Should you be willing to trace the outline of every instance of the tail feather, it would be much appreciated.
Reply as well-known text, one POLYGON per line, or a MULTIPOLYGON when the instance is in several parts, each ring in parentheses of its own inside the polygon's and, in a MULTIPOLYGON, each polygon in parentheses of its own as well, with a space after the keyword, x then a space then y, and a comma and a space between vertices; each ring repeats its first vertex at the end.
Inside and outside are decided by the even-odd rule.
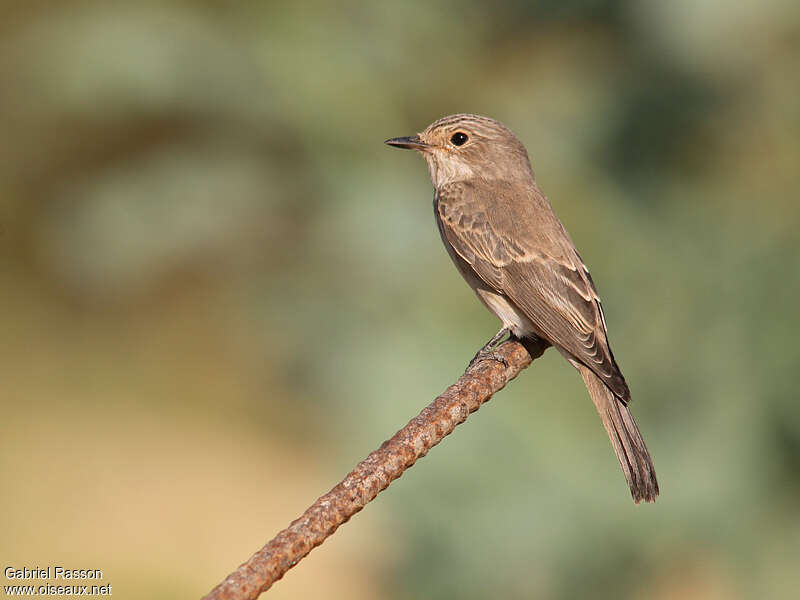
POLYGON ((614 395, 593 371, 583 365, 575 364, 583 378, 587 388, 601 418, 630 488, 633 499, 637 504, 642 501, 654 502, 660 492, 651 457, 632 414, 624 401, 614 395))

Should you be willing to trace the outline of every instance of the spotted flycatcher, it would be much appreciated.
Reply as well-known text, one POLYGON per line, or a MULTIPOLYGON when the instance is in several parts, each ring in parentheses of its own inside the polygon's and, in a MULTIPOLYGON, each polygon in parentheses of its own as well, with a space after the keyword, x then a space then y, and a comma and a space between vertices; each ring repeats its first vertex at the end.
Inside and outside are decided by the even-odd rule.
POLYGON ((602 307, 590 275, 572 241, 536 183, 526 149, 509 129, 495 119, 469 114, 457 114, 437 120, 417 135, 386 140, 387 145, 417 150, 425 157, 435 190, 434 211, 442 239, 457 268, 487 308, 502 321, 502 328, 475 358, 491 357, 494 346, 507 334, 521 341, 543 340, 557 349, 580 373, 603 422, 628 483, 635 502, 656 500, 659 490, 651 457, 629 408, 630 391, 610 349, 602 307))

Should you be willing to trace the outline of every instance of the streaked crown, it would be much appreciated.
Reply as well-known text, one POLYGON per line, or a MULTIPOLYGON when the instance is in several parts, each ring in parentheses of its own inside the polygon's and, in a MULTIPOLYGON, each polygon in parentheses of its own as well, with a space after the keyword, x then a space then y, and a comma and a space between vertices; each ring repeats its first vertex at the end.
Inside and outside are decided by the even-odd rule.
POLYGON ((500 122, 488 117, 467 113, 446 116, 430 124, 417 138, 426 146, 419 149, 428 163, 433 183, 437 187, 453 181, 464 180, 475 177, 510 180, 534 177, 527 152, 512 132, 500 122))

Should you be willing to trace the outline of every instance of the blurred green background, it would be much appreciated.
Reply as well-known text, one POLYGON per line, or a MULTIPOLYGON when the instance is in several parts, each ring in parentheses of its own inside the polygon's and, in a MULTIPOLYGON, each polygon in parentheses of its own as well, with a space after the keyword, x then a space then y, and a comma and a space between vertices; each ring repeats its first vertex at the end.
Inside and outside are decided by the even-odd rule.
POLYGON ((451 383, 498 325, 460 278, 441 245, 431 210, 432 191, 422 158, 384 147, 384 138, 414 133, 446 113, 475 112, 501 119, 527 144, 540 183, 590 266, 604 302, 613 348, 633 390, 636 414, 654 456, 663 494, 656 505, 635 507, 580 376, 551 350, 269 592, 269 598, 685 598, 795 598, 800 581, 800 404, 798 400, 800 256, 800 4, 794 0, 452 2, 109 2, 28 0, 0 4, 0 410, 0 558, 4 565, 102 568, 116 598, 194 598, 206 592, 451 383))

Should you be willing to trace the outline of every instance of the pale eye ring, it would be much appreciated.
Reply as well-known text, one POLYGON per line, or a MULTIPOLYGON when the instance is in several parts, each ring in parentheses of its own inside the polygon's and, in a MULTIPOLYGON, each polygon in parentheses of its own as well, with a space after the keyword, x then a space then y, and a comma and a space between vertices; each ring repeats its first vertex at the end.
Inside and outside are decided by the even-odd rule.
POLYGON ((467 142, 469 138, 464 132, 459 131, 453 134, 450 139, 451 143, 456 146, 460 146, 467 142))

